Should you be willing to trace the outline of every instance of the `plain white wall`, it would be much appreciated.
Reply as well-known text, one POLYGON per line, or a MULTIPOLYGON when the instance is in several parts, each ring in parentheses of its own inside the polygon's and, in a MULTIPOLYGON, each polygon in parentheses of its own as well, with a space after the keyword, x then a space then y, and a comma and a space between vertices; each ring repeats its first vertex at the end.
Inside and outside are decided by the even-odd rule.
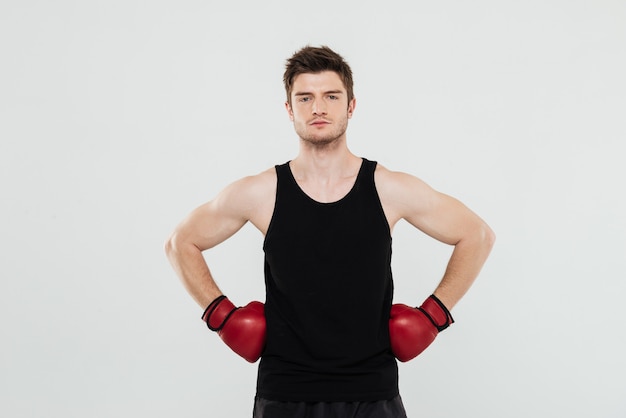
MULTIPOLYGON (((0 415, 6 417, 250 417, 257 369, 230 352, 200 321, 201 309, 188 297, 166 260, 161 246, 172 229, 191 209, 214 196, 225 184, 294 157, 298 142, 283 107, 282 71, 285 59, 301 46, 327 44, 343 55, 353 67, 358 104, 348 132, 353 152, 420 177, 436 188, 462 200, 484 218, 498 234, 498 242, 479 279, 454 312, 457 321, 420 358, 400 366, 401 390, 410 417, 626 417, 625 385, 626 315, 622 306, 626 289, 626 209, 623 141, 626 137, 626 5, 624 1, 390 1, 302 2, 282 1, 24 1, 0 2, 0 277, 0 415)), ((397 302, 416 304, 428 295, 442 274, 450 249, 401 224, 394 233, 394 269, 397 302)), ((263 298, 261 234, 247 226, 239 234, 206 255, 223 290, 237 303, 263 298)))

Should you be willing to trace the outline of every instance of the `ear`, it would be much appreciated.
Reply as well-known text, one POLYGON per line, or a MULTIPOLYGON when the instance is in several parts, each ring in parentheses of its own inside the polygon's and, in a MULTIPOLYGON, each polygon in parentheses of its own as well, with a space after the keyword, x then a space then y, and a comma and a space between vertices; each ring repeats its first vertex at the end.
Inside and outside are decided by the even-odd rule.
POLYGON ((349 102, 348 107, 348 118, 351 118, 356 107, 356 98, 354 98, 349 102))
POLYGON ((285 109, 287 110, 289 117, 289 118, 292 122, 294 120, 293 111, 289 103, 290 102, 285 102, 285 109))

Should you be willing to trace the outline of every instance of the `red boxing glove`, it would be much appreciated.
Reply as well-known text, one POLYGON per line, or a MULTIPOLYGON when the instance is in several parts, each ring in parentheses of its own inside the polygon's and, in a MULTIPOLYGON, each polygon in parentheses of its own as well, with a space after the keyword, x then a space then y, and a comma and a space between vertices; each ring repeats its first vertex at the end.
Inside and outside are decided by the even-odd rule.
POLYGON ((453 318, 448 310, 436 296, 431 295, 424 302, 420 308, 413 308, 403 304, 396 304, 392 305, 390 314, 389 327, 390 339, 392 352, 399 361, 404 362, 408 361, 416 357, 430 345, 434 340, 439 332, 445 329, 454 322, 453 318))
POLYGON ((235 307, 227 297, 222 295, 215 299, 205 310, 202 317, 211 331, 216 331, 223 341, 236 353, 252 364, 259 359, 265 345, 266 331, 266 322, 264 314, 264 305, 256 300, 243 307, 235 307))

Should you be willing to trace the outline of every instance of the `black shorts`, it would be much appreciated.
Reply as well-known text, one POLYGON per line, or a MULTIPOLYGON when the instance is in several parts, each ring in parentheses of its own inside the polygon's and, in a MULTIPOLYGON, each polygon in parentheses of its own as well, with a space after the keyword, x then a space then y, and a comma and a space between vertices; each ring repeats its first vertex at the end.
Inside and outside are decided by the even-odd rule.
POLYGON ((400 396, 396 396, 395 398, 388 400, 365 402, 288 402, 267 400, 259 397, 255 397, 253 418, 372 418, 407 418, 405 410, 400 396))

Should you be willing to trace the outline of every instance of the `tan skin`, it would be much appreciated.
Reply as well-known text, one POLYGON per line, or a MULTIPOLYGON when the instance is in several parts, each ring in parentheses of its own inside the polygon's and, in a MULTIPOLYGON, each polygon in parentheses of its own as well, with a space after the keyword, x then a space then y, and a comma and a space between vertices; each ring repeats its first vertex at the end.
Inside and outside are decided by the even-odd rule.
MULTIPOLYGON (((299 154, 289 164, 298 184, 307 195, 320 202, 334 202, 346 195, 354 183, 362 160, 349 151, 346 140, 346 128, 356 106, 356 99, 348 100, 346 90, 339 76, 333 72, 298 75, 294 81, 290 101, 284 105, 300 139, 299 154)), ((468 290, 478 275, 492 248, 495 238, 494 234, 486 223, 458 200, 436 191, 419 179, 406 173, 391 171, 379 164, 375 172, 375 181, 385 215, 392 231, 397 222, 403 219, 434 239, 455 246, 444 275, 433 293, 451 310, 468 290)), ((203 308, 222 293, 205 262, 202 252, 222 243, 250 221, 265 236, 273 213, 276 188, 276 173, 273 167, 256 175, 243 178, 229 185, 212 200, 195 209, 177 227, 166 244, 166 253, 172 265, 193 299, 203 308)))

